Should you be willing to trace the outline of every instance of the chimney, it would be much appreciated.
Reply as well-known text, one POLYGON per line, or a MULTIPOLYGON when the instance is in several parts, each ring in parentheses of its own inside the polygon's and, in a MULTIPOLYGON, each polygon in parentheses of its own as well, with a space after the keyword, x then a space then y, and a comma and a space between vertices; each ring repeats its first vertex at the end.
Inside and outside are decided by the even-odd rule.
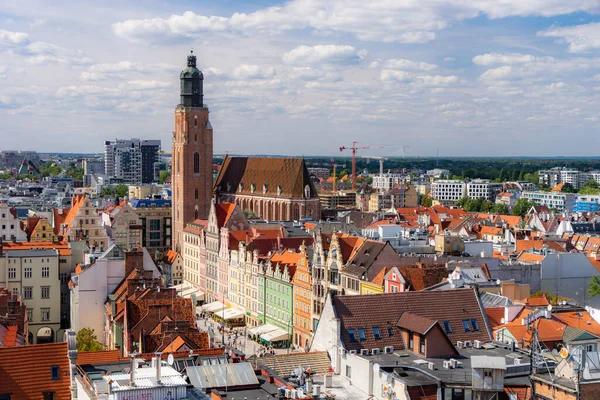
POLYGON ((156 380, 158 384, 161 384, 161 377, 162 379, 161 372, 161 362, 162 364, 161 355, 162 354, 161 352, 157 352, 155 353, 156 357, 156 380))
POLYGON ((131 355, 130 353, 130 378, 129 380, 130 386, 135 387, 135 376, 137 365, 135 358, 136 354, 132 353, 131 355))
POLYGON ((246 245, 248 245, 250 241, 250 235, 249 231, 246 231, 246 245))
POLYGON ((143 251, 139 250, 130 250, 125 253, 125 276, 128 276, 133 270, 137 268, 143 271, 143 251))
POLYGON ((277 248, 280 249, 281 249, 281 237, 278 233, 277 238, 277 248))

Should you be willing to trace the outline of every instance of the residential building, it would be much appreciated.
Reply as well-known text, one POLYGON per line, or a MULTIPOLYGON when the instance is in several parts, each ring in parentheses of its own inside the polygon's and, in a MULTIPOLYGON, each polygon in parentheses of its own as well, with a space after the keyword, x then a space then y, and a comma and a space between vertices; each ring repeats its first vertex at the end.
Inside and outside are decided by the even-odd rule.
POLYGON ((121 282, 136 268, 150 271, 151 276, 157 279, 161 275, 146 249, 140 250, 125 251, 117 245, 113 245, 88 266, 79 266, 71 278, 70 289, 71 317, 71 328, 76 332, 83 328, 94 329, 99 341, 107 346, 109 343, 105 326, 105 301, 114 291, 121 282))
POLYGON ((137 184, 148 184, 156 181, 155 165, 160 162, 161 140, 143 140, 142 139, 115 139, 115 141, 105 141, 104 148, 105 174, 110 178, 112 183, 137 184))
POLYGON ((560 183, 561 183, 561 173, 559 168, 555 168, 548 170, 541 170, 538 172, 539 178, 539 183, 547 185, 550 187, 554 187, 560 183))
POLYGON ((206 221, 196 220, 187 224, 183 232, 182 252, 183 268, 183 281, 188 282, 194 287, 199 288, 202 293, 206 293, 207 286, 206 271, 206 256, 205 233, 206 221))
POLYGON ((312 168, 308 168, 308 171, 310 175, 315 177, 317 179, 322 180, 326 180, 331 176, 331 172, 329 168, 325 168, 321 167, 317 168, 313 167, 312 168))
POLYGON ((356 208, 356 192, 343 192, 339 191, 334 193, 324 192, 319 193, 319 197, 322 209, 350 208, 356 208))
POLYGON ((600 195, 587 195, 577 194, 574 205, 573 212, 582 213, 586 212, 593 213, 598 212, 600 209, 599 204, 600 206, 600 195))
POLYGON ((114 243, 123 249, 133 249, 142 246, 142 239, 143 227, 140 219, 134 209, 128 204, 126 200, 123 200, 117 204, 107 207, 101 214, 103 223, 107 233, 114 243))
POLYGON ((378 190, 385 191, 390 190, 397 185, 405 183, 406 176, 402 174, 395 174, 388 172, 388 173, 373 175, 372 188, 378 190))
POLYGON ((93 250, 99 248, 101 253, 108 248, 109 238, 107 233, 103 226, 102 219, 96 208, 86 194, 78 194, 72 198, 71 208, 67 210, 59 209, 54 209, 54 217, 55 233, 60 236, 69 241, 82 240, 93 250))
POLYGON ((319 197, 303 159, 299 158, 251 157, 231 157, 227 156, 224 161, 215 184, 215 195, 218 203, 229 202, 238 205, 243 211, 249 210, 260 217, 269 221, 280 221, 299 220, 305 218, 319 219, 321 214, 319 197))
POLYGON ((437 169, 428 170, 426 171, 426 175, 432 177, 436 179, 440 179, 442 176, 447 177, 451 176, 450 175, 450 171, 449 170, 436 168, 437 169))
POLYGON ((487 200, 492 200, 492 192, 490 182, 486 180, 471 180, 466 183, 466 196, 475 199, 479 198, 483 198, 487 200))
POLYGON ((293 290, 293 316, 294 322, 292 336, 292 344, 301 349, 308 351, 312 340, 313 327, 312 322, 312 277, 308 258, 305 245, 300 246, 298 261, 296 265, 296 271, 292 278, 293 290))
POLYGON ((21 223, 17 215, 17 211, 15 208, 11 207, 5 202, 0 202, 0 237, 5 241, 15 241, 22 242, 27 241, 27 234, 22 228, 21 223))
POLYGON ((76 348, 72 350, 66 342, 61 343, 43 344, 5 348, 0 348, 0 365, 2 365, 2 377, 0 381, 0 392, 5 399, 43 399, 68 400, 72 399, 71 382, 72 371, 75 367, 74 360, 70 360, 69 355, 72 351, 77 354, 76 348))
POLYGON ((465 182, 458 180, 438 180, 433 182, 432 181, 430 196, 441 203, 446 204, 451 204, 456 202, 467 195, 467 186, 465 182))
POLYGON ((551 209, 555 209, 559 212, 573 212, 576 196, 576 194, 559 192, 527 191, 522 192, 522 197, 533 201, 540 206, 545 206, 551 209))
POLYGON ((6 287, 12 294, 20 296, 27 308, 28 322, 28 343, 48 343, 62 340, 61 319, 61 286, 59 266, 59 251, 55 249, 42 249, 12 250, 2 249, 0 253, 0 287, 6 287))
POLYGON ((209 109, 203 102, 203 82, 204 78, 202 72, 196 68, 196 56, 190 54, 187 58, 187 66, 180 74, 181 91, 180 96, 180 103, 175 110, 175 127, 173 135, 172 156, 172 174, 173 228, 172 249, 178 252, 182 252, 183 232, 188 223, 199 219, 204 220, 208 219, 213 191, 213 176, 212 172, 213 158, 213 128, 209 121, 209 109))
POLYGON ((132 199, 129 203, 139 218, 142 227, 141 238, 141 243, 143 247, 147 248, 150 253, 155 254, 163 254, 172 247, 172 213, 171 200, 157 199, 132 199))
POLYGON ((54 229, 47 218, 29 217, 26 222, 26 229, 28 237, 28 242, 56 242, 59 240, 58 235, 54 234, 54 229))
POLYGON ((5 288, 0 288, 0 347, 9 347, 22 346, 28 343, 29 338, 28 325, 28 317, 27 308, 23 303, 21 297, 5 288))
POLYGON ((162 268, 162 274, 164 283, 166 286, 177 285, 181 284, 183 281, 183 260, 182 256, 178 253, 172 250, 168 250, 163 257, 161 266, 162 268))

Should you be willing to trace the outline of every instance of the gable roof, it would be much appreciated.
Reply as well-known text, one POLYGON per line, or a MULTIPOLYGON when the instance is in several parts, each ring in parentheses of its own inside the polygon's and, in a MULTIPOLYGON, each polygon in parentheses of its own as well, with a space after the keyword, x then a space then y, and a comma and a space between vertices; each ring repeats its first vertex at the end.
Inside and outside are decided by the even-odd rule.
POLYGON ((332 301, 336 316, 341 320, 342 340, 346 349, 351 350, 378 348, 390 345, 402 349, 404 345, 397 328, 396 323, 405 312, 436 321, 440 324, 444 321, 448 321, 453 331, 447 335, 452 342, 470 340, 490 341, 491 336, 476 293, 474 289, 458 289, 446 291, 405 292, 371 295, 349 296, 333 296, 332 301), (355 329, 364 327, 366 339, 361 341, 351 341, 348 332, 349 328, 355 329), (462 319, 475 319, 478 327, 477 331, 464 332, 462 319), (379 327, 381 334, 381 339, 376 339, 371 327, 379 327), (395 334, 389 336, 387 332, 388 327, 392 328, 395 334))
POLYGON ((0 393, 10 393, 12 399, 40 399, 42 391, 55 392, 55 399, 71 399, 69 374, 70 376, 69 360, 67 354, 68 348, 66 342, 23 346, 7 348, 0 348, 0 393), (59 366, 59 380, 51 380, 51 366, 59 366))
POLYGON ((444 266, 423 266, 421 267, 399 267, 399 271, 406 282, 406 286, 408 290, 416 291, 420 291, 435 285, 443 281, 448 275, 448 269, 444 266))
POLYGON ((215 204, 215 208, 217 220, 218 227, 223 227, 227 223, 233 212, 236 206, 235 204, 229 203, 219 203, 215 204))
POLYGON ((307 185, 310 189, 310 198, 319 198, 303 158, 251 157, 233 157, 227 156, 224 161, 222 167, 216 180, 215 187, 217 193, 237 193, 246 195, 259 194, 271 197, 304 199, 304 189, 307 185), (266 186, 266 193, 262 194, 266 186))

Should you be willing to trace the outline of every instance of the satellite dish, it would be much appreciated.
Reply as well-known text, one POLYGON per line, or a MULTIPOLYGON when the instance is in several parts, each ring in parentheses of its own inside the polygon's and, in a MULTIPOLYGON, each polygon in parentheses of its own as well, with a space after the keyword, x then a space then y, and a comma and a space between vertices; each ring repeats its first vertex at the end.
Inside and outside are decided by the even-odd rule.
POLYGON ((560 353, 558 353, 562 356, 560 357, 567 358, 569 354, 567 349, 568 348, 564 347, 560 350, 560 353))
POLYGON ((168 365, 172 366, 174 362, 174 359, 173 354, 169 354, 167 358, 167 361, 168 365))
POLYGON ((375 363, 372 368, 374 369, 372 370, 376 373, 379 372, 380 368, 380 365, 377 363, 375 363))
POLYGON ((550 303, 547 307, 548 311, 552 311, 552 306, 550 303))

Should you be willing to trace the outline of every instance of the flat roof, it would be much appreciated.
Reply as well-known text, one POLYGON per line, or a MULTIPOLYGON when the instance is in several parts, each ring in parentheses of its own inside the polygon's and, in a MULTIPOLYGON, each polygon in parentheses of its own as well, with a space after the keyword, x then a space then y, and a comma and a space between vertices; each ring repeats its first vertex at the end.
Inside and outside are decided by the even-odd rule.
POLYGON ((4 253, 9 257, 47 257, 56 256, 59 254, 57 250, 53 249, 37 249, 33 249, 23 250, 5 250, 4 253))

